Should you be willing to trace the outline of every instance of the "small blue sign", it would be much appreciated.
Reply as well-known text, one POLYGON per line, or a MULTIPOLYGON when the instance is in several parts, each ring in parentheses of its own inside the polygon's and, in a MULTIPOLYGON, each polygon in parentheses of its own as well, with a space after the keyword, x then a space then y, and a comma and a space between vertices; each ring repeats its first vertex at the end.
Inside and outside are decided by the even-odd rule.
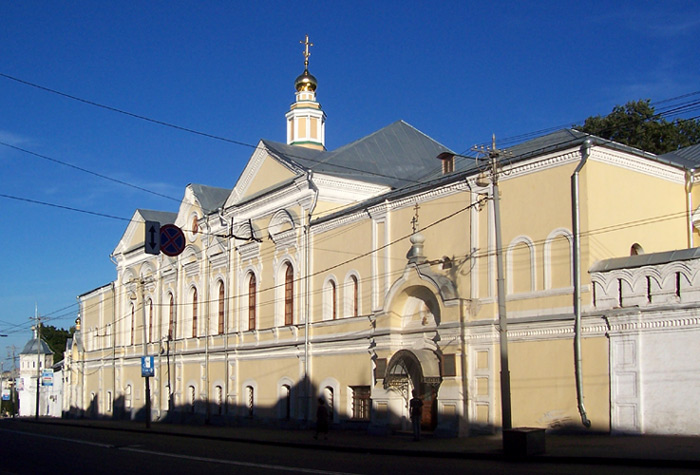
POLYGON ((141 359, 141 367, 142 377, 154 377, 155 373, 154 368, 154 356, 143 356, 141 359))

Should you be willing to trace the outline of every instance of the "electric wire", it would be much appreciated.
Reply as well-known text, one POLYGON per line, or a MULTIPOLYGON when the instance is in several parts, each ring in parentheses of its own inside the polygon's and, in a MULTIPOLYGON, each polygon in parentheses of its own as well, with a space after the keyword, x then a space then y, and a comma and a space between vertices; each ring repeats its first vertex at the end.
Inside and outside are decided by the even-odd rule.
MULTIPOLYGON (((91 105, 157 124, 211 138, 225 141, 239 145, 256 148, 256 146, 198 131, 188 128, 153 119, 126 111, 87 100, 28 82, 0 73, 0 76, 34 87, 91 105)), ((118 180, 60 161, 14 146, 4 143, 0 143, 23 152, 33 154, 40 158, 46 159, 106 179, 172 200, 181 201, 174 198, 164 195, 118 180)), ((0 194, 2 197, 74 211, 125 221, 131 221, 128 219, 102 213, 93 212, 45 202, 10 195, 0 194)), ((660 117, 694 110, 700 107, 700 100, 683 105, 672 107, 656 115, 660 117)), ((700 93, 696 92, 679 97, 688 97, 700 93)), ((387 175, 376 174, 379 176, 390 177, 387 175)), ((675 99, 673 98, 662 102, 667 102, 675 99)), ((365 171, 353 169, 355 171, 365 171)))

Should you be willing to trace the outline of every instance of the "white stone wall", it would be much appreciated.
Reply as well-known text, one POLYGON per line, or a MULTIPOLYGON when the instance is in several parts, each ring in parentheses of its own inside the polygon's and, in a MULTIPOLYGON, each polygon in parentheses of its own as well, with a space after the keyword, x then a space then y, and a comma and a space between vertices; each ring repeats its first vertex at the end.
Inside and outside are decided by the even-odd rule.
POLYGON ((697 407, 700 389, 700 259, 662 262, 658 264, 617 269, 592 273, 592 279, 596 286, 595 308, 609 328, 610 351, 611 429, 613 433, 675 434, 700 435, 700 412, 697 407))

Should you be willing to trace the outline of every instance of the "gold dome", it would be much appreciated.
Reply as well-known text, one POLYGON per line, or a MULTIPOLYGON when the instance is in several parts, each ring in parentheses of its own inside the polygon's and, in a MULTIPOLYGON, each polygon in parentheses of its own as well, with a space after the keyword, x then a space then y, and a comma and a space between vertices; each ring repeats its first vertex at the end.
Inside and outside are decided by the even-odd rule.
POLYGON ((303 74, 297 77, 295 81, 295 87, 298 92, 305 91, 315 91, 317 86, 317 81, 315 77, 309 73, 307 69, 305 69, 303 74))

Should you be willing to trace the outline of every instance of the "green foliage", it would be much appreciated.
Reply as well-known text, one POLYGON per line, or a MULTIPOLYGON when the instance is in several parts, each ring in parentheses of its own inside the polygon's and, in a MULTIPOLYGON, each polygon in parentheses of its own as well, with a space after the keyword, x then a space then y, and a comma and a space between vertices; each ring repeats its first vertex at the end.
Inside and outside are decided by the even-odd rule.
POLYGON ((631 101, 623 106, 615 106, 609 115, 602 117, 600 115, 587 118, 582 126, 573 126, 579 130, 603 138, 608 139, 656 154, 662 154, 700 143, 700 119, 676 119, 670 122, 661 117, 648 100, 631 101))
POLYGON ((49 346, 54 353, 54 364, 62 360, 63 358, 67 340, 72 337, 75 331, 75 327, 72 327, 68 330, 60 329, 50 325, 42 325, 41 330, 41 337, 49 346))

